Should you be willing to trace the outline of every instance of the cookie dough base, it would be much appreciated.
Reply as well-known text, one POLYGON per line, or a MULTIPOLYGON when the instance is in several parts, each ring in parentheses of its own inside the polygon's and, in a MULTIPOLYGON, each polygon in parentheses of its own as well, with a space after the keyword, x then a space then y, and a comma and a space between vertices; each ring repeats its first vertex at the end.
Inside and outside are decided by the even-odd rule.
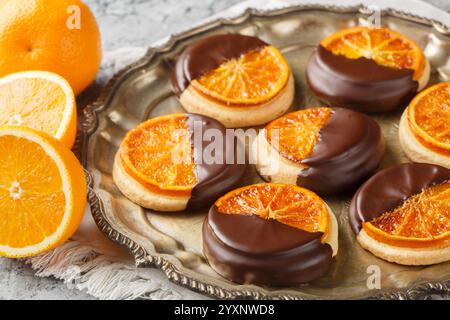
POLYGON ((272 99, 267 102, 254 106, 248 106, 230 107, 207 97, 200 93, 190 85, 183 92, 180 97, 180 102, 185 109, 189 112, 208 116, 221 122, 228 128, 246 127, 264 124, 282 115, 288 110, 292 103, 294 98, 294 80, 291 74, 285 87, 272 99))
POLYGON ((329 206, 328 209, 330 220, 329 226, 330 232, 326 240, 325 239, 325 243, 327 243, 331 246, 333 254, 331 255, 334 257, 337 255, 338 251, 338 231, 339 233, 338 223, 335 215, 329 206))
POLYGON ((283 183, 296 185, 298 176, 301 170, 307 167, 289 160, 281 156, 268 142, 266 138, 266 131, 261 131, 252 145, 252 150, 251 154, 253 158, 251 159, 255 166, 258 173, 266 182, 283 183))
POLYGON ((124 195, 133 202, 143 207, 157 211, 168 212, 182 211, 186 209, 190 196, 170 196, 154 193, 146 188, 126 172, 120 159, 119 153, 116 153, 113 169, 113 178, 114 182, 121 192, 124 195))
POLYGON ((409 159, 415 162, 422 162, 440 165, 447 168, 450 168, 450 157, 444 155, 427 148, 421 144, 419 140, 415 137, 409 126, 407 114, 407 108, 403 113, 400 121, 399 130, 399 138, 400 144, 403 150, 409 159))
POLYGON ((423 72, 421 76, 418 80, 418 92, 423 90, 427 85, 429 81, 430 77, 431 70, 429 61, 425 57, 425 67, 423 72))
POLYGON ((397 247, 380 242, 372 238, 362 229, 357 236, 357 240, 363 248, 369 251, 376 256, 387 261, 403 265, 419 266, 420 265, 432 265, 450 260, 450 243, 447 243, 447 246, 432 248, 409 248, 397 247))

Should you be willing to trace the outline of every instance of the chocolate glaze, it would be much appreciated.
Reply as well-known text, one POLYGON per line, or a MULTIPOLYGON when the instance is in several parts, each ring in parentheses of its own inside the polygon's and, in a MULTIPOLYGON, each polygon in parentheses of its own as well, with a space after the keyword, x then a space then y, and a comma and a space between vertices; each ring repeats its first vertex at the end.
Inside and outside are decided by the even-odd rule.
POLYGON ((176 94, 179 95, 186 89, 191 81, 200 77, 209 71, 215 69, 225 62, 232 59, 237 58, 250 51, 267 45, 265 42, 255 37, 241 35, 239 34, 222 34, 207 37, 199 40, 187 47, 182 53, 176 62, 172 77, 172 85, 176 94))
POLYGON ((335 194, 353 190, 375 171, 383 157, 385 149, 384 139, 380 128, 376 121, 361 113, 343 108, 333 108, 331 116, 319 132, 319 139, 310 155, 300 162, 308 167, 300 172, 297 179, 297 184, 305 187, 323 195, 335 194))
POLYGON ((333 106, 347 107, 364 112, 380 112, 389 111, 401 106, 406 105, 417 92, 418 82, 413 79, 413 70, 407 69, 397 69, 379 65, 374 60, 365 58, 349 59, 342 55, 336 55, 319 45, 311 57, 307 66, 306 73, 307 82, 310 88, 317 97, 333 106))
POLYGON ((328 270, 332 261, 332 250, 330 245, 321 243, 322 232, 311 233, 281 223, 275 220, 265 220, 253 215, 246 215, 226 214, 218 212, 217 207, 213 205, 203 224, 203 247, 204 253, 213 268, 224 277, 236 283, 249 283, 274 286, 289 286, 311 281, 324 275, 328 270))
POLYGON ((194 114, 187 114, 188 122, 188 127, 191 133, 191 143, 194 147, 193 151, 194 161, 196 165, 197 182, 192 191, 191 197, 187 205, 187 209, 194 210, 207 206, 214 202, 218 197, 235 187, 245 172, 245 164, 237 164, 236 157, 236 152, 237 148, 242 148, 242 146, 236 138, 233 148, 226 144, 226 128, 218 121, 202 115, 194 114), (220 160, 220 163, 207 163, 204 158, 204 151, 206 147, 215 141, 205 141, 202 136, 206 130, 216 130, 220 134, 223 140, 223 150, 216 150, 218 153, 215 158, 220 160), (200 127, 201 131, 194 130, 195 125, 200 127), (235 161, 233 163, 227 162, 227 158, 235 161), (195 133, 199 133, 198 138, 195 133))
POLYGON ((364 222, 370 221, 400 206, 406 200, 412 196, 418 194, 425 188, 450 180, 450 169, 436 165, 421 163, 407 163, 389 167, 377 173, 361 186, 355 194, 352 200, 349 211, 349 222, 354 233, 358 234, 361 229, 364 222))

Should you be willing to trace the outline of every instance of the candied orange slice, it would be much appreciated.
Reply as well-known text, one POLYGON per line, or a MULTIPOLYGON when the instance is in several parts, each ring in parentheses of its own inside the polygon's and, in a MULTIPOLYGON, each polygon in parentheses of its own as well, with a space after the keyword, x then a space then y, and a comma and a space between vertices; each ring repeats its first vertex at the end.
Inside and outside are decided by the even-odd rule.
POLYGON ((450 82, 437 84, 425 90, 419 94, 413 99, 408 107, 408 122, 412 132, 421 143, 437 152, 450 156, 450 82))
POLYGON ((410 69, 414 70, 413 80, 419 80, 424 70, 426 63, 422 50, 416 42, 406 37, 401 34, 387 28, 372 28, 360 26, 339 31, 325 38, 321 41, 321 45, 336 55, 342 55, 348 58, 353 59, 364 57, 368 59, 372 59, 380 65, 400 69, 410 69))
POLYGON ((193 187, 197 181, 193 156, 192 146, 190 140, 190 134, 187 122, 187 116, 184 114, 173 114, 154 118, 142 123, 128 133, 122 142, 120 148, 120 157, 126 171, 146 187, 153 191, 164 194, 171 195, 190 195, 193 187))
POLYGON ((299 162, 306 158, 312 151, 319 137, 319 131, 327 121, 331 114, 331 108, 312 108, 290 113, 271 122, 266 128, 266 137, 268 142, 284 157, 295 162, 299 162))
POLYGON ((273 183, 261 183, 247 186, 233 190, 217 200, 215 204, 219 212, 229 214, 258 215, 257 216, 264 219, 274 219, 284 224, 303 230, 310 232, 323 232, 325 238, 328 233, 329 219, 329 212, 327 206, 323 200, 313 192, 299 186, 273 183))
POLYGON ((205 95, 212 98, 227 104, 240 105, 249 105, 259 104, 269 100, 278 94, 284 87, 288 80, 290 71, 287 63, 281 53, 275 48, 271 46, 267 46, 260 49, 253 50, 242 55, 238 58, 227 61, 222 64, 217 68, 208 72, 204 75, 191 83, 193 87, 205 95))
POLYGON ((450 239, 450 181, 426 188, 422 192, 407 199, 404 203, 394 210, 390 211, 371 221, 363 224, 363 229, 373 238, 385 243, 402 247, 426 247, 435 246, 443 243, 450 239))

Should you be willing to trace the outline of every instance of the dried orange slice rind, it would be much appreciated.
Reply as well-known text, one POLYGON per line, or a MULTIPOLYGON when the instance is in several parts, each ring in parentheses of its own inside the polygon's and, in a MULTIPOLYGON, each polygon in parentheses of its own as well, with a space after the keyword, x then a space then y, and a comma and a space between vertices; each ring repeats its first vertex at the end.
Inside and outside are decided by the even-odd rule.
POLYGON ((413 80, 419 80, 423 74, 426 64, 426 59, 419 45, 414 41, 399 33, 387 28, 373 28, 360 26, 352 28, 341 30, 325 38, 321 41, 321 45, 335 54, 344 56, 351 59, 355 59, 363 57, 373 60, 380 65, 398 69, 409 69, 414 70, 413 80))
POLYGON ((222 64, 217 68, 208 72, 198 79, 191 82, 192 86, 198 91, 207 96, 230 105, 254 105, 263 103, 275 97, 286 85, 288 81, 290 72, 286 61, 278 49, 272 46, 265 46, 265 47, 251 51, 242 55, 238 58, 227 61, 222 64))
POLYGON ((327 121, 331 115, 331 108, 311 108, 295 112, 290 113, 271 122, 266 128, 266 137, 268 142, 284 157, 295 162, 300 162, 312 153, 313 149, 319 138, 319 131, 327 121))
POLYGON ((450 82, 436 84, 425 90, 416 96, 411 102, 408 107, 408 122, 412 132, 422 144, 431 148, 436 151, 450 156, 450 82))
POLYGON ((421 193, 412 196, 396 209, 392 210, 369 222, 363 223, 363 229, 373 238, 384 243, 396 246, 405 247, 429 247, 444 244, 450 239, 450 181, 449 181, 424 189, 421 193))
POLYGON ((128 133, 122 142, 120 148, 120 158, 127 172, 146 187, 160 193, 171 195, 190 195, 193 187, 197 181, 193 156, 192 146, 190 140, 190 134, 187 122, 187 116, 184 114, 172 114, 151 119, 144 122, 128 133))
POLYGON ((323 200, 313 192, 299 186, 273 183, 262 183, 247 186, 233 190, 220 198, 214 203, 218 211, 227 214, 234 214, 255 215, 264 219, 274 219, 284 224, 310 232, 324 232, 323 239, 327 237, 329 230, 329 209, 323 200))

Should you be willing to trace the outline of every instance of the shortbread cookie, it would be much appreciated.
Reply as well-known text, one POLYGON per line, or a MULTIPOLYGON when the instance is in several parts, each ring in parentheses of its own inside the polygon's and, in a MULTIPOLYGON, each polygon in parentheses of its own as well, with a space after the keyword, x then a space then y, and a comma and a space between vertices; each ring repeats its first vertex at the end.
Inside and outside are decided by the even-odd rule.
POLYGON ((450 169, 436 165, 420 163, 410 163, 392 166, 381 171, 368 180, 356 193, 351 203, 349 215, 349 221, 359 243, 364 248, 382 259, 404 265, 430 265, 450 260, 450 169))
POLYGON ((360 26, 339 31, 323 39, 318 46, 311 57, 306 70, 306 76, 309 87, 317 97, 330 105, 350 108, 364 112, 381 112, 393 110, 407 105, 413 96, 425 87, 429 80, 430 74, 430 66, 419 45, 414 41, 388 28, 373 28, 360 26))
POLYGON ((179 101, 188 112, 201 114, 214 118, 221 122, 227 127, 244 127, 264 124, 285 113, 292 103, 294 96, 294 80, 288 65, 281 53, 274 47, 255 37, 233 34, 222 34, 201 39, 188 46, 179 57, 174 68, 173 81, 174 90, 179 96, 179 101))
POLYGON ((338 226, 334 214, 324 201, 311 191, 294 185, 264 183, 244 187, 230 192, 217 200, 211 208, 203 226, 203 247, 204 253, 213 269, 226 278, 236 283, 245 284, 249 283, 272 286, 292 286, 311 281, 325 275, 333 262, 333 257, 338 253, 338 226))
POLYGON ((308 188, 322 195, 331 195, 354 190, 367 178, 374 172, 383 158, 385 147, 383 136, 380 128, 376 121, 361 113, 345 108, 322 108, 305 109, 288 114, 268 124, 253 144, 252 152, 258 173, 267 181, 295 184, 308 188))
POLYGON ((187 209, 193 210, 209 205, 219 196, 236 186, 245 171, 245 164, 238 164, 235 155, 237 143, 230 146, 224 143, 214 147, 209 139, 203 139, 203 134, 209 130, 218 135, 217 139, 221 139, 226 142, 225 128, 222 124, 208 117, 191 114, 172 114, 151 119, 141 124, 127 134, 120 146, 115 158, 113 173, 114 182, 122 193, 132 201, 144 207, 158 211, 181 211, 187 209), (211 154, 215 156, 211 159, 207 158, 211 154))
POLYGON ((401 118, 399 128, 399 139, 402 147, 407 156, 413 161, 418 162, 424 162, 436 164, 450 168, 450 82, 435 85, 427 89, 416 96, 405 110, 401 118))

